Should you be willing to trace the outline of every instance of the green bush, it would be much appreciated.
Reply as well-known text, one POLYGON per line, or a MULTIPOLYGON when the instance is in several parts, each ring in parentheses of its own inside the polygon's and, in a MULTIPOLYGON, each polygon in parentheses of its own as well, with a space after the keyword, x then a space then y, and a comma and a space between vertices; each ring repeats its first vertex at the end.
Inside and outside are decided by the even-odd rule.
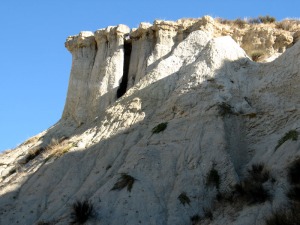
POLYGON ((159 133, 163 131, 167 128, 168 123, 166 121, 165 123, 161 123, 156 126, 152 129, 152 134, 159 133))
POLYGON ((291 130, 285 134, 279 141, 278 139, 278 142, 275 148, 276 151, 282 144, 283 144, 287 141, 290 140, 294 141, 298 140, 298 132, 295 130, 291 130))
POLYGON ((125 173, 123 173, 119 179, 117 183, 115 183, 115 184, 111 190, 121 190, 126 187, 127 187, 127 191, 131 192, 133 185, 135 181, 135 180, 136 179, 131 176, 125 173))

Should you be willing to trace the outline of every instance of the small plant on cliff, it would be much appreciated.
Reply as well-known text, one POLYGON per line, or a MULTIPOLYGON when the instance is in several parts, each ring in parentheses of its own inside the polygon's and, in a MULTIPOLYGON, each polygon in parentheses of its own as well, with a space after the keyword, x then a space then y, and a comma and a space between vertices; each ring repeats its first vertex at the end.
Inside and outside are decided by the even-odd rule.
POLYGON ((285 135, 280 139, 279 139, 277 144, 275 148, 276 151, 282 144, 283 144, 287 141, 290 140, 294 141, 298 140, 298 132, 295 130, 290 130, 289 132, 285 133, 285 135))
POLYGON ((220 176, 218 172, 215 168, 215 166, 213 166, 208 173, 206 179, 206 185, 209 186, 214 186, 218 189, 219 189, 220 183, 220 176))
POLYGON ((136 179, 129 175, 125 173, 123 173, 117 182, 117 184, 116 182, 111 190, 121 190, 126 187, 129 192, 131 192, 131 190, 136 179))
POLYGON ((168 123, 166 121, 165 123, 161 123, 156 126, 152 129, 152 134, 159 133, 163 131, 167 128, 168 123))
POLYGON ((89 219, 93 216, 94 210, 93 206, 91 202, 87 200, 83 200, 85 201, 76 201, 72 206, 72 212, 71 216, 73 220, 72 220, 70 224, 83 224, 89 219))
POLYGON ((178 196, 178 200, 179 200, 181 204, 185 205, 186 204, 190 205, 190 199, 185 192, 183 192, 178 196))

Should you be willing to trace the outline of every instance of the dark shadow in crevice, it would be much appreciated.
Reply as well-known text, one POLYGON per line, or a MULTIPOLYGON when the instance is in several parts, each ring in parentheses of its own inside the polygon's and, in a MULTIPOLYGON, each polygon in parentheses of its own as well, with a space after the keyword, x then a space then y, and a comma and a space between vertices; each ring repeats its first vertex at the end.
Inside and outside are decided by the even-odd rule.
POLYGON ((123 75, 122 80, 117 91, 117 98, 119 98, 123 96, 126 93, 128 81, 128 77, 130 64, 130 59, 132 48, 132 44, 130 40, 124 40, 124 60, 123 71, 123 75))

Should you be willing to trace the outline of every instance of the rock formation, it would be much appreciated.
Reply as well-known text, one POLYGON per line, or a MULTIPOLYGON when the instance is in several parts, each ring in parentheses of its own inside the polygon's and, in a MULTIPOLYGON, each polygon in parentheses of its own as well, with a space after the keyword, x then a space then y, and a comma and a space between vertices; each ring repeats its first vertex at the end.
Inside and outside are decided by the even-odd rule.
POLYGON ((2 154, 0 160, 0 224, 67 224, 71 222, 72 204, 77 200, 82 201, 88 199, 96 211, 86 224, 105 224, 109 225, 132 224, 226 224, 264 224, 268 216, 288 202, 286 193, 290 186, 287 177, 287 168, 299 155, 298 133, 299 129, 300 43, 295 41, 298 29, 288 31, 264 24, 246 25, 242 28, 223 24, 207 16, 200 19, 184 19, 176 21, 156 21, 152 24, 143 23, 136 29, 130 30, 125 24, 93 32, 83 32, 67 39, 66 46, 73 58, 68 93, 62 118, 57 124, 11 151, 2 154), (246 55, 258 49, 266 51, 266 56, 282 53, 276 60, 266 63, 255 63, 246 55), (255 184, 251 183, 250 187, 259 187, 260 192, 254 198, 244 186, 249 185, 248 173, 254 175, 255 184), (265 170, 269 172, 262 178, 258 178, 265 170))

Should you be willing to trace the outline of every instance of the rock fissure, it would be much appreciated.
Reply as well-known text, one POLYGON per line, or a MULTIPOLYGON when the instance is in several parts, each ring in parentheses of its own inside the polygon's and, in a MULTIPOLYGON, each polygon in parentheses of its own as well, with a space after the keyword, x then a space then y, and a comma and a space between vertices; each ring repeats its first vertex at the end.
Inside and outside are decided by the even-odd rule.
POLYGON ((117 91, 117 98, 119 98, 123 96, 126 92, 128 84, 128 77, 130 65, 130 60, 132 48, 132 44, 131 41, 128 41, 124 40, 124 58, 123 73, 122 80, 117 91))

